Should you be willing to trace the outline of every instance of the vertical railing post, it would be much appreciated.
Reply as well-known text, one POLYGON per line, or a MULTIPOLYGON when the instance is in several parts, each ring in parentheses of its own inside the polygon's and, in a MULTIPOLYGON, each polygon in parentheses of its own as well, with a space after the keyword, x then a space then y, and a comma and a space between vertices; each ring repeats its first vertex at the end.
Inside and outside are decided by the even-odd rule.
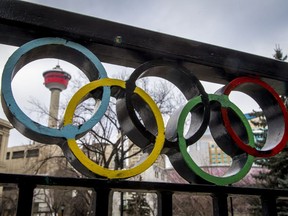
POLYGON ((173 212, 172 204, 173 202, 173 192, 169 191, 161 191, 157 193, 158 205, 158 215, 161 216, 172 216, 173 212))
POLYGON ((264 216, 277 215, 276 199, 278 199, 274 196, 268 195, 262 195, 261 197, 262 211, 262 215, 264 216))
POLYGON ((108 188, 98 189, 99 188, 95 189, 96 193, 96 203, 94 211, 95 213, 94 215, 108 216, 112 214, 110 206, 111 202, 110 202, 112 194, 111 191, 112 190, 108 188))
POLYGON ((227 194, 214 194, 212 195, 213 203, 213 215, 216 216, 228 216, 228 211, 227 196, 228 198, 227 194))
POLYGON ((36 186, 37 185, 26 183, 20 183, 18 184, 19 192, 17 208, 17 211, 16 216, 31 215, 32 211, 33 195, 34 190, 36 186))

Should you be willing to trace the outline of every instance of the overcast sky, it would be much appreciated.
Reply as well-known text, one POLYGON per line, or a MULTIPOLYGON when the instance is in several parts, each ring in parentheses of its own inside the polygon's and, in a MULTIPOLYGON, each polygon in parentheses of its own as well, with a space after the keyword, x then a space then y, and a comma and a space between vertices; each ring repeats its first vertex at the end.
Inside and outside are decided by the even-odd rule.
POLYGON ((288 20, 288 0, 218 0, 214 1, 202 0, 179 0, 175 1, 169 0, 147 0, 143 1, 131 0, 123 0, 119 1, 115 0, 80 0, 28 0, 28 2, 32 2, 75 12, 126 24, 152 30, 170 34, 198 41, 212 44, 243 51, 263 56, 271 57, 275 44, 280 44, 283 49, 288 49, 288 20))
MULTIPOLYGON (((131 0, 80 0, 27 0, 27 2, 35 3, 70 11, 138 27, 169 34, 201 42, 207 43, 271 58, 276 44, 279 44, 284 53, 288 53, 288 0, 219 0, 215 1, 201 0, 179 0, 175 1, 169 0, 147 0, 143 1, 131 0)), ((24 89, 30 89, 31 82, 27 82, 29 86, 23 87, 23 81, 25 77, 18 77, 15 86, 15 95, 18 90, 18 101, 27 100, 26 96, 30 93, 24 89)), ((52 66, 47 63, 43 63, 39 64, 35 63, 27 67, 26 71, 34 70, 40 81, 42 78, 42 72, 48 70, 57 63, 55 59, 52 66)), ((16 48, 0 45, 0 70, 1 72, 8 58, 16 48)), ((43 80, 35 85, 36 93, 40 94, 42 98, 49 98, 49 91, 43 87, 43 80)), ((18 138, 13 131, 9 145, 21 144, 28 141, 18 138)), ((62 67, 66 70, 70 72, 77 69, 63 63, 62 67)), ((124 70, 118 68, 105 66, 112 70, 124 70)), ((0 118, 5 118, 2 109, 0 112, 0 118)), ((250 109, 250 106, 245 112, 250 109)))

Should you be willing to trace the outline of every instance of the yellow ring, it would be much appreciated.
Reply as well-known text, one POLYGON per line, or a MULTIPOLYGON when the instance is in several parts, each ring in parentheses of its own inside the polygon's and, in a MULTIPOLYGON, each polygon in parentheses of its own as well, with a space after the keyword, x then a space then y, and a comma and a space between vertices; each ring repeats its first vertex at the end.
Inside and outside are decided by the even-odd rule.
MULTIPOLYGON (((74 155, 79 161, 83 165, 92 172, 98 175, 112 179, 126 178, 134 176, 139 174, 143 172, 151 166, 156 160, 160 154, 164 144, 165 138, 165 132, 163 119, 160 110, 150 96, 144 91, 140 88, 136 87, 134 93, 138 94, 150 107, 155 117, 158 128, 158 134, 156 137, 154 148, 147 158, 147 159, 138 165, 128 170, 111 170, 103 167, 97 164, 88 158, 78 146, 76 142, 75 138, 67 138, 68 146, 74 155)), ((64 126, 72 124, 73 114, 77 106, 86 95, 93 90, 99 87, 108 86, 116 86, 120 87, 124 89, 126 88, 125 82, 121 80, 106 78, 102 78, 104 79, 94 81, 87 84, 77 91, 70 101, 67 107, 64 117, 64 126)))

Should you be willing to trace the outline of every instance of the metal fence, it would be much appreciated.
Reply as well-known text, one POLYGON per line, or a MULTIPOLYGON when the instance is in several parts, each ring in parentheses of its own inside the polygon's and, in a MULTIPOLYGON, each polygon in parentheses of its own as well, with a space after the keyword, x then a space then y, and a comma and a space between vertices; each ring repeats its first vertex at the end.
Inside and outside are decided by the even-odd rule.
POLYGON ((15 184, 19 187, 19 192, 17 212, 17 216, 25 216, 31 215, 33 198, 33 192, 36 187, 47 187, 47 186, 55 188, 72 187, 78 187, 94 189, 96 193, 95 210, 94 208, 95 215, 112 215, 109 211, 112 200, 110 198, 113 192, 118 191, 133 191, 155 193, 157 194, 158 206, 157 211, 158 215, 172 215, 173 210, 172 207, 173 194, 177 192, 184 192, 194 194, 211 196, 213 201, 213 214, 216 215, 223 216, 231 214, 231 210, 228 206, 229 200, 228 198, 235 195, 256 196, 261 199, 262 207, 262 215, 277 215, 276 202, 278 198, 288 198, 288 190, 279 190, 255 188, 249 188, 226 186, 221 186, 186 184, 163 183, 149 182, 110 180, 86 179, 66 178, 43 176, 17 175, 11 174, 0 174, 0 183, 6 183, 15 184))

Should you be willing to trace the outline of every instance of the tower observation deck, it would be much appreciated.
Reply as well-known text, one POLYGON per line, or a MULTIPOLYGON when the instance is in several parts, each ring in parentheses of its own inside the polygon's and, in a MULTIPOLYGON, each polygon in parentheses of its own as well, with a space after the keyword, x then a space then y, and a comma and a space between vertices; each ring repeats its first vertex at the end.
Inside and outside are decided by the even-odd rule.
POLYGON ((57 127, 58 115, 60 97, 60 93, 67 88, 69 80, 71 79, 71 75, 64 71, 63 70, 58 64, 51 70, 49 70, 43 73, 45 87, 49 89, 51 92, 50 102, 48 126, 51 127, 57 127))

